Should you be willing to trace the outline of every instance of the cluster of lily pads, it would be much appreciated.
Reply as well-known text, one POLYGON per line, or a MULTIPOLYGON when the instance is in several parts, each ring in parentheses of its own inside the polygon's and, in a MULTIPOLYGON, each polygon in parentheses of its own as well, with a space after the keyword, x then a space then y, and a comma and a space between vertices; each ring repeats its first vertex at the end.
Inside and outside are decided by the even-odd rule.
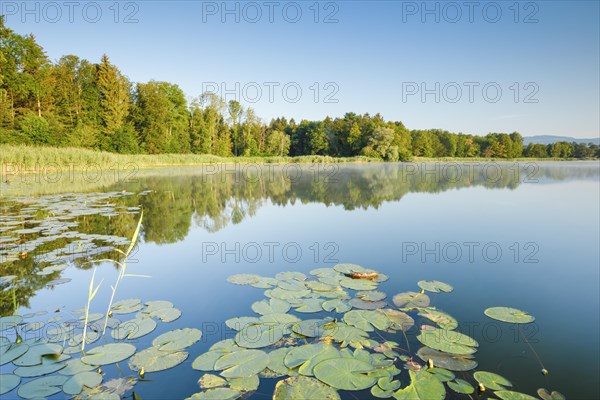
POLYGON ((43 261, 53 264, 63 264, 70 260, 110 251, 116 246, 129 244, 129 239, 113 235, 89 234, 72 230, 79 225, 77 219, 85 216, 98 215, 108 217, 138 213, 139 207, 118 206, 115 201, 120 198, 134 194, 125 191, 121 192, 65 194, 34 197, 21 196, 5 199, 0 216, 0 262, 12 262, 24 257, 33 252, 37 263, 43 261), (69 243, 62 247, 47 251, 41 248, 60 239, 66 239, 69 243))
MULTIPOLYGON (((284 378, 277 382, 272 399, 340 399, 340 391, 370 391, 370 395, 379 398, 441 400, 451 393, 453 397, 470 397, 474 392, 491 394, 503 400, 532 400, 532 396, 510 390, 512 385, 508 380, 492 372, 478 371, 471 373, 478 365, 473 355, 479 346, 476 340, 457 331, 459 324, 452 316, 430 305, 430 298, 425 292, 441 293, 454 291, 451 285, 437 281, 419 281, 420 292, 405 292, 394 295, 389 305, 386 293, 377 290, 380 283, 389 279, 385 274, 353 264, 339 264, 332 268, 320 268, 310 271, 310 276, 297 272, 280 272, 273 278, 250 274, 238 274, 227 278, 230 283, 264 289, 267 299, 254 302, 251 307, 255 315, 238 317, 227 320, 226 325, 237 332, 234 338, 219 341, 193 361, 192 368, 205 372, 199 380, 200 392, 190 396, 192 400, 218 399, 231 400, 245 397, 259 387, 260 379, 284 378), (416 338, 423 346, 413 356, 407 336, 419 316, 427 321, 418 327, 416 338), (314 313, 319 316, 311 318, 301 318, 314 313), (400 341, 406 342, 406 349, 401 348, 400 341)), ((485 311, 486 316, 509 323, 530 323, 535 318, 524 311, 505 307, 493 307, 485 311)), ((562 394, 541 389, 538 393, 542 399, 563 400, 562 394)))
POLYGON ((186 348, 200 340, 202 333, 197 329, 178 329, 166 332, 154 338, 151 346, 140 351, 136 347, 137 339, 153 332, 157 327, 157 321, 165 323, 172 322, 182 315, 169 301, 150 301, 143 303, 138 299, 127 299, 113 303, 108 316, 101 313, 88 314, 87 336, 83 332, 83 310, 72 310, 70 319, 65 320, 58 314, 45 321, 28 321, 47 314, 46 312, 0 317, 0 366, 12 364, 13 368, 10 372, 0 374, 0 396, 16 389, 16 394, 25 399, 43 398, 63 392, 69 397, 74 396, 79 399, 97 399, 110 400, 119 399, 133 388, 138 380, 137 376, 122 376, 103 383, 104 375, 101 367, 119 363, 128 359, 129 370, 137 371, 137 375, 143 377, 145 373, 161 371, 179 365, 189 357, 186 348), (102 325, 105 317, 110 334, 102 335, 102 325), (134 318, 122 321, 117 316, 136 313, 134 318), (106 344, 94 346, 103 336, 106 344), (83 340, 90 346, 82 353, 83 340))

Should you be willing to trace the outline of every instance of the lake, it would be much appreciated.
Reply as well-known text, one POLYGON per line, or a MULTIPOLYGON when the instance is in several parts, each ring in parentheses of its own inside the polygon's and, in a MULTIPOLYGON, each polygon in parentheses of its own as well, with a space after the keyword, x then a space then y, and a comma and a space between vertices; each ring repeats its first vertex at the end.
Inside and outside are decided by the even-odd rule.
MULTIPOLYGON (((186 398, 199 391, 198 380, 205 372, 192 368, 193 361, 217 342, 238 337, 226 321, 241 316, 261 317, 250 307, 268 294, 288 305, 282 311, 301 319, 339 318, 343 315, 313 310, 315 303, 341 297, 317 297, 317 283, 309 285, 309 295, 287 298, 300 285, 305 290, 304 275, 282 274, 277 281, 238 275, 238 283, 252 283, 263 288, 229 283, 227 278, 236 274, 253 274, 272 278, 281 272, 297 271, 312 279, 330 276, 324 269, 341 264, 357 264, 390 279, 351 279, 346 276, 363 271, 357 267, 337 267, 336 279, 346 279, 345 291, 354 296, 353 284, 364 291, 374 288, 388 295, 385 300, 357 301, 358 308, 398 309, 392 296, 402 292, 420 292, 419 281, 441 281, 453 286, 451 293, 424 291, 432 306, 449 314, 459 322, 456 330, 477 341, 475 370, 453 372, 476 388, 473 371, 491 371, 511 381, 513 390, 534 396, 539 387, 554 390, 574 399, 599 399, 599 317, 600 167, 599 162, 483 163, 398 163, 283 165, 215 165, 146 171, 124 168, 98 179, 76 173, 53 181, 39 176, 18 176, 2 186, 0 229, 0 273, 5 279, 0 294, 5 352, 16 339, 16 331, 31 348, 39 338, 61 344, 76 359, 80 341, 52 337, 52 328, 74 319, 72 334, 82 327, 91 278, 100 287, 89 308, 97 327, 103 324, 107 306, 120 271, 114 262, 88 260, 121 257, 113 248, 127 249, 143 209, 139 238, 127 261, 127 275, 118 284, 113 300, 169 301, 182 315, 167 323, 157 313, 154 331, 138 338, 116 341, 133 344, 138 352, 151 346, 156 336, 174 329, 197 328, 203 336, 184 348, 190 356, 173 368, 149 373, 133 387, 140 399, 186 398), (533 315, 535 322, 523 324, 501 322, 483 314, 489 307, 514 307, 533 315), (15 309, 23 319, 11 324, 15 309)), ((415 311, 406 311, 415 324, 404 334, 376 329, 369 333, 370 340, 398 342, 394 357, 403 389, 427 362, 415 354, 422 345, 416 336, 438 325, 415 311)), ((125 362, 101 364, 105 381, 139 374, 125 362)), ((288 331, 282 341, 262 347, 266 351, 283 346, 297 347, 312 341, 288 331)), ((263 378, 251 398, 271 398, 278 378, 263 378)), ((125 313, 114 312, 110 319, 131 320, 143 305, 124 304, 125 313)), ((339 392, 343 399, 372 398, 370 389, 339 392)), ((115 341, 109 336, 85 346, 90 349, 115 341)), ((9 362, 0 367, 1 374, 11 375, 16 366, 9 362)), ((446 398, 468 398, 445 386, 446 398)), ((17 398, 18 388, 1 396, 7 399, 17 398)), ((58 389, 52 398, 69 397, 58 389)), ((490 388, 478 398, 485 398, 494 394, 490 388)), ((21 387, 32 378, 21 377, 21 387)), ((60 376, 60 370, 46 376, 60 376)))

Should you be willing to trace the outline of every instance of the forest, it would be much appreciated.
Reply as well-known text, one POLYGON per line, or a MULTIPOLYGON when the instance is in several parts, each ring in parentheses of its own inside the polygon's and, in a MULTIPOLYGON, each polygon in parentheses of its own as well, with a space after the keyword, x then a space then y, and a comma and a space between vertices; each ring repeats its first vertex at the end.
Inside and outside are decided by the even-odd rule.
POLYGON ((145 83, 134 83, 105 55, 96 63, 68 54, 53 63, 33 35, 19 35, 7 27, 0 15, 0 144, 20 144, 65 147, 78 147, 127 154, 153 154, 176 153, 209 154, 226 157, 323 155, 337 157, 367 156, 388 161, 409 160, 415 157, 475 157, 512 159, 521 157, 542 158, 599 158, 600 150, 598 145, 560 142, 547 145, 537 144, 523 145, 523 137, 518 133, 490 133, 485 136, 449 132, 441 129, 409 130, 401 121, 387 121, 380 115, 347 113, 343 116, 316 121, 276 118, 267 123, 261 120, 252 109, 234 100, 226 102, 213 93, 205 93, 190 99, 176 84, 151 80, 145 83))

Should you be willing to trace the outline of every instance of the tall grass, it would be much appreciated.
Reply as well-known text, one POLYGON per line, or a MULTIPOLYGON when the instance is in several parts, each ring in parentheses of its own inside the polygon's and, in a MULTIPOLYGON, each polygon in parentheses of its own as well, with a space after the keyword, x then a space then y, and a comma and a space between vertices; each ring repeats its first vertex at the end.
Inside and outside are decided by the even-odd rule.
POLYGON ((70 148, 42 146, 14 145, 1 144, 0 149, 0 162, 5 174, 26 172, 32 170, 53 164, 61 167, 68 166, 73 170, 79 170, 87 168, 92 165, 107 169, 133 164, 138 168, 148 168, 166 166, 189 165, 199 165, 219 163, 328 163, 347 162, 366 162, 379 160, 362 156, 341 158, 326 156, 272 157, 222 157, 211 155, 185 154, 162 154, 156 155, 142 154, 132 155, 118 154, 101 151, 96 151, 80 148, 70 148))

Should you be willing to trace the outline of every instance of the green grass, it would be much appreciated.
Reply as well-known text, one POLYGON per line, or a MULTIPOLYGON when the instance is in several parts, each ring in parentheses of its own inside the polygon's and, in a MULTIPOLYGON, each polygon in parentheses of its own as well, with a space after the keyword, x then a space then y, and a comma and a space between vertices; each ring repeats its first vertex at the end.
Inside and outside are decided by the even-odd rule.
POLYGON ((57 164, 62 167, 67 166, 73 170, 80 170, 85 169, 92 165, 105 169, 115 168, 117 166, 123 167, 128 164, 134 164, 139 169, 144 169, 168 166, 201 165, 219 163, 326 163, 349 162, 371 162, 379 160, 362 156, 345 158, 340 158, 325 156, 273 157, 220 157, 212 155, 182 154, 170 154, 150 155, 146 154, 132 155, 127 155, 77 148, 62 148, 58 147, 17 145, 0 145, 0 160, 5 172, 27 173, 26 169, 35 172, 37 168, 43 168, 52 164, 57 164))

